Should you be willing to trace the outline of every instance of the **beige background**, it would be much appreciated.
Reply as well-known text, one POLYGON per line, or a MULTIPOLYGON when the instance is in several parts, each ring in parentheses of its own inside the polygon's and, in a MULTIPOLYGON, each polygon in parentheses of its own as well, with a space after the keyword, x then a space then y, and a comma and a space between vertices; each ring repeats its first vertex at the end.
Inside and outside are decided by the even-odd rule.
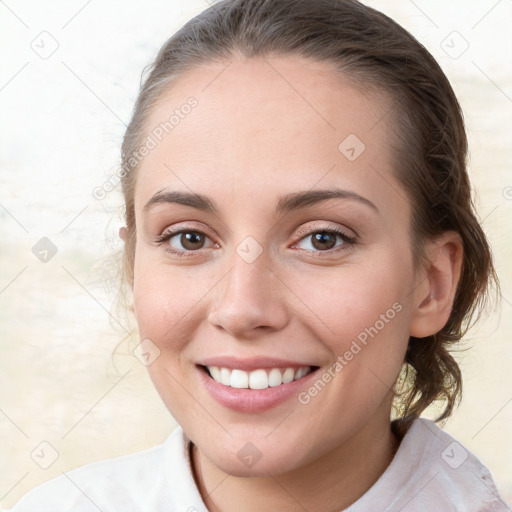
MULTIPOLYGON (((0 74, 0 183, 1 252, 0 257, 1 372, 0 423, 0 501, 7 508, 35 485, 84 463, 139 450, 163 441, 175 424, 155 393, 142 364, 130 353, 127 335, 132 328, 118 311, 109 317, 114 288, 109 287, 111 272, 106 257, 121 246, 115 235, 121 223, 118 214, 122 199, 117 188, 101 201, 92 197, 92 190, 117 169, 120 141, 137 93, 141 70, 152 59, 165 39, 183 23, 208 5, 204 0, 187 1, 103 2, 80 0, 44 2, 12 0, 0 3, 0 42, 3 52, 0 74), (41 237, 48 237, 59 250, 46 264, 39 261, 30 250, 41 237)), ((504 295, 501 310, 490 316, 467 338, 468 351, 458 355, 465 377, 464 402, 444 428, 488 464, 506 500, 512 502, 512 343, 512 285, 511 246, 512 184, 510 137, 512 113, 512 41, 510 34, 512 3, 508 0, 407 1, 375 0, 367 3, 388 14, 407 28, 434 54, 452 82, 465 112, 471 148, 470 170, 477 193, 477 207, 493 246, 504 295)))

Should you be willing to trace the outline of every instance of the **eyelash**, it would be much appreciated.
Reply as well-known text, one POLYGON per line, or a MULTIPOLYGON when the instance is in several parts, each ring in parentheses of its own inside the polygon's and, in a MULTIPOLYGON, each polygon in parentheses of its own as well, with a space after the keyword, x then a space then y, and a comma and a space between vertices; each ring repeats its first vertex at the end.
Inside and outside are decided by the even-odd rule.
MULTIPOLYGON (((336 227, 326 227, 324 228, 318 228, 313 230, 309 229, 300 230, 297 234, 300 238, 294 245, 306 238, 317 233, 325 233, 339 236, 342 240, 343 244, 337 247, 324 251, 314 251, 303 249, 304 251, 312 253, 319 257, 323 257, 322 254, 332 255, 335 252, 349 249, 357 243, 356 238, 348 235, 342 230, 336 227)), ((202 231, 197 229, 179 229, 174 231, 165 231, 155 239, 155 243, 159 246, 168 241, 175 236, 185 233, 195 233, 208 237, 208 235, 202 231)), ((170 253, 179 257, 193 257, 195 253, 199 253, 202 249, 194 250, 196 251, 186 250, 180 251, 166 246, 165 251, 170 253)))

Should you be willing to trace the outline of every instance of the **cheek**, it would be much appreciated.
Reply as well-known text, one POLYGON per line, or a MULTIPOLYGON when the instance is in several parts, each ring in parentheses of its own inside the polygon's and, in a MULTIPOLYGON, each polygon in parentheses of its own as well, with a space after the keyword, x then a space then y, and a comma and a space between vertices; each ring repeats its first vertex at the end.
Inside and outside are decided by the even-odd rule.
MULTIPOLYGON (((149 339, 159 349, 158 356, 146 368, 155 387, 173 417, 178 421, 185 421, 188 417, 196 418, 198 411, 190 407, 190 395, 182 390, 189 387, 187 383, 186 352, 196 330, 200 325, 200 318, 205 316, 204 303, 201 299, 207 291, 208 283, 191 275, 189 271, 155 263, 151 264, 141 258, 139 266, 136 270, 133 292, 134 298, 134 311, 141 340, 149 339), (187 415, 183 416, 185 410, 187 415)), ((197 418, 198 423, 202 419, 197 418)))
POLYGON ((195 266, 167 265, 143 249, 136 253, 133 293, 134 299, 134 311, 141 339, 149 338, 163 351, 170 353, 174 351, 181 351, 186 344, 193 338, 196 331, 207 316, 208 294, 218 281, 218 273, 207 266, 201 269, 195 266))
POLYGON ((140 258, 141 265, 135 265, 135 275, 133 292, 134 298, 134 310, 141 339, 149 338, 161 348, 171 349, 180 346, 182 339, 194 329, 191 323, 197 316, 190 313, 195 312, 202 307, 200 299, 205 293, 208 283, 182 268, 172 268, 168 266, 153 264, 140 258))
MULTIPOLYGON (((403 305, 405 299, 407 287, 406 282, 408 276, 385 265, 380 268, 371 268, 371 266, 331 269, 327 272, 323 269, 288 277, 288 281, 294 283, 294 289, 303 302, 304 315, 313 315, 324 325, 326 332, 336 339, 344 340, 355 337, 362 331, 378 322, 382 314, 394 321, 396 314, 397 305, 393 310, 393 305, 398 302, 403 305)), ((380 321, 377 326, 382 327, 380 321)))
POLYGON ((332 425, 339 425, 340 418, 344 417, 348 425, 355 425, 359 421, 364 421, 389 398, 402 366, 408 339, 410 308, 407 302, 408 288, 406 282, 407 276, 397 270, 387 267, 388 272, 367 267, 355 273, 347 271, 332 275, 327 279, 305 277, 296 283, 309 290, 306 302, 309 309, 315 313, 314 324, 319 326, 316 333, 331 354, 331 363, 316 378, 326 383, 315 381, 299 398, 300 404, 316 407, 326 403, 330 405, 324 412, 327 426, 324 435, 329 439, 336 435, 332 425), (315 406, 316 395, 323 395, 315 406), (311 282, 315 282, 319 286, 311 287, 311 282))
POLYGON ((410 312, 408 296, 410 292, 410 277, 404 262, 382 257, 379 265, 365 265, 351 268, 347 267, 326 273, 321 270, 314 275, 295 276, 297 295, 304 298, 303 318, 309 317, 320 328, 317 333, 332 355, 333 361, 340 363, 331 369, 337 375, 335 388, 342 390, 353 398, 385 390, 392 386, 401 367, 408 341, 410 312))

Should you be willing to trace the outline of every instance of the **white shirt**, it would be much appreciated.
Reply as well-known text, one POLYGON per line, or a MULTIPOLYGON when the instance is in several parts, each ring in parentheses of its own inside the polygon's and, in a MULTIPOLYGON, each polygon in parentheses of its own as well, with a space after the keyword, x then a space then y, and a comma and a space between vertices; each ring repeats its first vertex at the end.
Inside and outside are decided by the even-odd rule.
MULTIPOLYGON (((190 441, 179 425, 163 444, 143 451, 89 464, 70 471, 39 486, 27 493, 10 512, 132 512, 208 512, 194 481, 189 452, 190 441)), ((421 418, 414 422, 403 439, 391 463, 375 484, 360 498, 343 512, 507 512, 511 510, 500 497, 488 469, 471 453, 431 421, 421 418)))

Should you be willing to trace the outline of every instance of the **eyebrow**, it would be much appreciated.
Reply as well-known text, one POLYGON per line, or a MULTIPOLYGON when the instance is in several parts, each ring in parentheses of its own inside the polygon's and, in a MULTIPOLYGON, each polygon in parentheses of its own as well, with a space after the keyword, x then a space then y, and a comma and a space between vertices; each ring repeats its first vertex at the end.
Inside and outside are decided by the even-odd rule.
MULTIPOLYGON (((276 214, 282 214, 301 209, 332 199, 351 199, 369 207, 379 214, 379 211, 376 205, 366 198, 352 191, 335 188, 326 190, 313 190, 301 192, 290 193, 280 198, 276 206, 276 214)), ((198 209, 205 212, 219 215, 219 210, 214 201, 206 196, 201 194, 177 191, 172 191, 163 189, 153 195, 143 208, 144 211, 147 211, 157 204, 168 203, 180 204, 186 206, 198 209)))

